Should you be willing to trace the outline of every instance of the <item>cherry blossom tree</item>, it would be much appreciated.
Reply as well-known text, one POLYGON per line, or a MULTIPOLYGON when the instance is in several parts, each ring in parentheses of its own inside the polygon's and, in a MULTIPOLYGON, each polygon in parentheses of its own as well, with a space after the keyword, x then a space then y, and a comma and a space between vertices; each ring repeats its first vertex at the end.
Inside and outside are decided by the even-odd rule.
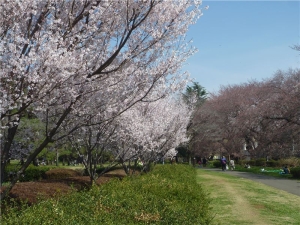
POLYGON ((277 145, 276 146, 277 151, 273 152, 278 157, 288 156, 292 154, 298 154, 295 150, 295 144, 299 146, 299 124, 300 113, 299 109, 300 105, 299 99, 300 95, 299 87, 300 81, 300 70, 290 70, 285 72, 279 70, 274 76, 274 77, 266 81, 265 86, 265 95, 267 91, 269 96, 264 103, 261 108, 262 114, 267 123, 272 124, 272 143, 277 145))
POLYGON ((239 156, 241 151, 245 146, 247 151, 251 157, 259 158, 263 158, 268 156, 276 158, 286 157, 297 154, 297 148, 299 141, 299 110, 300 106, 299 101, 299 70, 290 70, 286 72, 279 71, 271 78, 260 82, 254 81, 238 85, 229 86, 225 86, 220 89, 219 93, 211 95, 209 99, 197 110, 194 122, 194 129, 202 131, 196 136, 197 144, 193 148, 200 148, 203 153, 207 149, 220 147, 220 151, 229 155, 233 154, 239 156))
POLYGON ((238 99, 235 98, 235 101, 232 101, 232 97, 233 91, 229 91, 224 89, 220 91, 224 93, 221 95, 211 95, 209 99, 197 110, 197 113, 193 122, 193 128, 195 132, 194 143, 193 148, 197 148, 194 151, 201 155, 210 155, 214 153, 219 153, 223 154, 227 153, 228 155, 232 154, 235 150, 237 145, 241 145, 241 143, 235 143, 237 142, 241 142, 238 136, 238 131, 235 125, 235 117, 238 112, 239 108, 238 104, 238 99))
POLYGON ((153 102, 141 103, 137 104, 113 120, 98 124, 96 118, 90 121, 87 126, 81 128, 77 131, 72 133, 68 138, 73 147, 80 155, 84 156, 84 163, 85 167, 88 172, 92 182, 96 180, 100 174, 96 174, 97 163, 101 158, 105 152, 109 152, 113 155, 115 160, 107 166, 104 172, 117 164, 121 164, 128 175, 130 171, 131 160, 134 162, 134 167, 137 166, 138 160, 142 160, 145 171, 149 166, 149 164, 163 157, 174 157, 176 154, 175 147, 181 142, 186 140, 186 129, 191 112, 183 102, 177 99, 174 99, 173 94, 153 102))
POLYGON ((180 99, 170 96, 151 103, 143 103, 136 106, 125 112, 120 117, 122 129, 123 132, 117 132, 117 134, 121 136, 123 145, 119 147, 124 151, 125 150, 126 154, 117 154, 120 158, 122 155, 122 163, 133 157, 137 159, 140 158, 144 163, 145 169, 147 170, 150 163, 167 156, 174 157, 175 152, 174 149, 180 143, 187 140, 186 132, 186 128, 189 122, 191 112, 183 101, 180 99), (127 146, 128 150, 123 147, 127 146))
POLYGON ((25 0, 23 1, 3 1, 0 5, 0 45, 1 69, 0 76, 1 100, 0 105, 2 142, 4 146, 1 152, 1 166, 2 172, 9 154, 11 144, 18 129, 19 121, 28 113, 34 114, 45 123, 44 137, 28 157, 7 191, 8 192, 34 158, 50 143, 64 138, 86 124, 92 116, 99 116, 103 119, 99 123, 107 121, 119 115, 140 101, 152 101, 178 89, 185 85, 187 74, 180 71, 181 66, 190 55, 195 51, 186 41, 184 36, 189 26, 195 22, 201 14, 200 1, 195 0, 175 1, 136 1, 132 0, 114 1, 89 1, 25 0))
POLYGON ((213 116, 211 121, 218 127, 219 140, 218 141, 222 148, 221 152, 231 155, 240 156, 240 152, 245 146, 249 154, 254 157, 260 157, 265 155, 264 140, 268 139, 266 135, 271 127, 269 125, 262 115, 261 106, 264 103, 267 96, 263 94, 262 90, 264 90, 264 83, 262 82, 251 81, 240 85, 222 87, 219 93, 212 96, 208 104, 213 116))
MULTIPOLYGON (((96 170, 99 163, 102 160, 107 149, 112 147, 111 142, 111 138, 116 130, 117 125, 110 121, 105 122, 94 125, 90 125, 97 122, 94 117, 85 126, 80 128, 74 132, 68 135, 68 143, 70 143, 71 148, 75 151, 78 157, 82 158, 82 162, 90 178, 91 184, 98 179, 99 175, 96 170)), ((106 168, 109 169, 114 166, 111 165, 106 168)))

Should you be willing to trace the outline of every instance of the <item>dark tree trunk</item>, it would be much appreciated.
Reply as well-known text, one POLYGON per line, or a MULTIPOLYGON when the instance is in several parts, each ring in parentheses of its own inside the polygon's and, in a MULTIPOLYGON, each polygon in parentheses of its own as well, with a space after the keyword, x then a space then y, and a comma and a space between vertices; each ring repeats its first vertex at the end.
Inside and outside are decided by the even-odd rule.
POLYGON ((5 139, 3 148, 1 151, 1 185, 4 181, 5 177, 5 168, 10 157, 10 149, 16 133, 18 128, 18 125, 15 126, 8 129, 7 135, 4 139, 4 141, 5 139))

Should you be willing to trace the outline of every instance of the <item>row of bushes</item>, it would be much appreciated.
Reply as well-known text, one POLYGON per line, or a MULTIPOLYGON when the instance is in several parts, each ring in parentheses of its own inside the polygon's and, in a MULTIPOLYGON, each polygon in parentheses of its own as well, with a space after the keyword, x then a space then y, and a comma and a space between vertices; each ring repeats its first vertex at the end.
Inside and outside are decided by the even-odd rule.
MULTIPOLYGON (((54 166, 38 166, 30 165, 21 176, 19 180, 21 182, 34 181, 38 181, 44 179, 63 179, 68 177, 84 175, 87 175, 87 172, 83 169, 75 169, 77 170, 69 169, 62 169, 58 167, 54 166)), ((16 173, 20 167, 20 165, 10 164, 8 164, 5 170, 5 177, 4 182, 9 181, 16 173)))
MULTIPOLYGON (((247 161, 243 160, 241 160, 235 165, 245 166, 243 165, 248 164, 253 167, 266 167, 277 168, 281 168, 287 165, 290 169, 291 174, 293 178, 295 178, 300 179, 300 165, 296 161, 300 159, 294 158, 290 158, 292 159, 284 159, 276 161, 275 160, 271 160, 263 163, 263 160, 261 159, 247 161)), ((221 163, 220 160, 214 160, 212 163, 214 168, 219 168, 221 167, 221 163)))
MULTIPOLYGON (((63 170, 58 167, 54 166, 38 166, 30 165, 25 171, 20 178, 19 181, 22 182, 32 181, 36 181, 44 179, 63 179, 68 177, 81 175, 85 176, 89 176, 88 175, 87 171, 83 168, 79 168, 75 170, 71 169, 66 169, 64 168, 63 170)), ((5 177, 4 182, 6 182, 10 180, 16 173, 20 167, 20 165, 18 164, 9 164, 6 166, 5 173, 5 177)), ((98 169, 97 167, 96 173, 101 174, 107 168, 103 167, 99 167, 98 169)), ((116 166, 105 172, 107 172, 111 170, 118 169, 122 169, 124 168, 120 166, 116 166)), ((135 170, 140 168, 132 168, 135 169, 135 170)))
MULTIPOLYGON (((44 179, 46 178, 46 172, 55 167, 51 166, 45 166, 39 167, 32 165, 30 165, 21 176, 19 180, 20 182, 33 181, 44 179)), ((6 167, 4 176, 5 176, 4 182, 5 181, 9 181, 16 173, 20 167, 20 165, 8 164, 6 167)))
POLYGON ((300 179, 300 167, 292 167, 294 168, 290 168, 290 173, 292 174, 293 178, 295 178, 300 179))
POLYGON ((300 166, 300 162, 299 158, 293 157, 291 158, 282 159, 276 160, 266 160, 265 158, 261 158, 252 160, 239 160, 238 163, 240 165, 250 164, 252 166, 272 167, 282 167, 287 165, 289 167, 298 167, 300 166))
MULTIPOLYGON (((300 159, 295 157, 291 158, 276 160, 269 160, 267 161, 266 159, 262 158, 250 160, 239 160, 235 162, 237 164, 242 166, 246 164, 248 164, 251 166, 271 167, 280 167, 280 168, 287 165, 289 167, 300 167, 300 159)), ((213 162, 213 166, 216 167, 221 167, 221 165, 220 160, 214 160, 213 162)))
POLYGON ((139 176, 127 177, 122 180, 116 179, 99 187, 95 186, 88 191, 75 192, 69 195, 54 199, 43 201, 21 211, 13 209, 6 212, 2 218, 2 224, 62 224, 123 224, 191 224, 213 224, 210 206, 210 200, 196 180, 196 169, 190 166, 174 164, 175 165, 158 165, 149 173, 139 176))

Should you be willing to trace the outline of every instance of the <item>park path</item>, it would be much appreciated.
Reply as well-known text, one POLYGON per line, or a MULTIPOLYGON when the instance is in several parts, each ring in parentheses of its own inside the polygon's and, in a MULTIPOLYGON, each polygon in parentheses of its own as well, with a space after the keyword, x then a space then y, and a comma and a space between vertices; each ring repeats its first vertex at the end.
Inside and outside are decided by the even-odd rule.
MULTIPOLYGON (((234 171, 228 170, 229 171, 225 171, 225 173, 227 173, 234 176, 237 176, 248 179, 265 184, 266 185, 279 189, 295 195, 300 196, 300 180, 295 180, 283 178, 278 178, 265 175, 255 174, 247 172, 234 171)), ((224 173, 224 171, 220 169, 212 168, 202 168, 200 169, 215 170, 213 171, 224 173)))

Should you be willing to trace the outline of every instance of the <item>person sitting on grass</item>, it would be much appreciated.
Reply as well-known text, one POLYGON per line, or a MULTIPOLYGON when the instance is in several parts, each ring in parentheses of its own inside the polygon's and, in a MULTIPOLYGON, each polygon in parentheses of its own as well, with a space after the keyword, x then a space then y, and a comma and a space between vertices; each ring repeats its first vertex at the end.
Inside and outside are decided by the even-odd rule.
POLYGON ((250 167, 251 169, 250 164, 246 164, 245 163, 244 168, 250 169, 250 167))
POLYGON ((286 166, 284 167, 282 172, 279 173, 283 174, 289 174, 290 172, 289 168, 286 166))

